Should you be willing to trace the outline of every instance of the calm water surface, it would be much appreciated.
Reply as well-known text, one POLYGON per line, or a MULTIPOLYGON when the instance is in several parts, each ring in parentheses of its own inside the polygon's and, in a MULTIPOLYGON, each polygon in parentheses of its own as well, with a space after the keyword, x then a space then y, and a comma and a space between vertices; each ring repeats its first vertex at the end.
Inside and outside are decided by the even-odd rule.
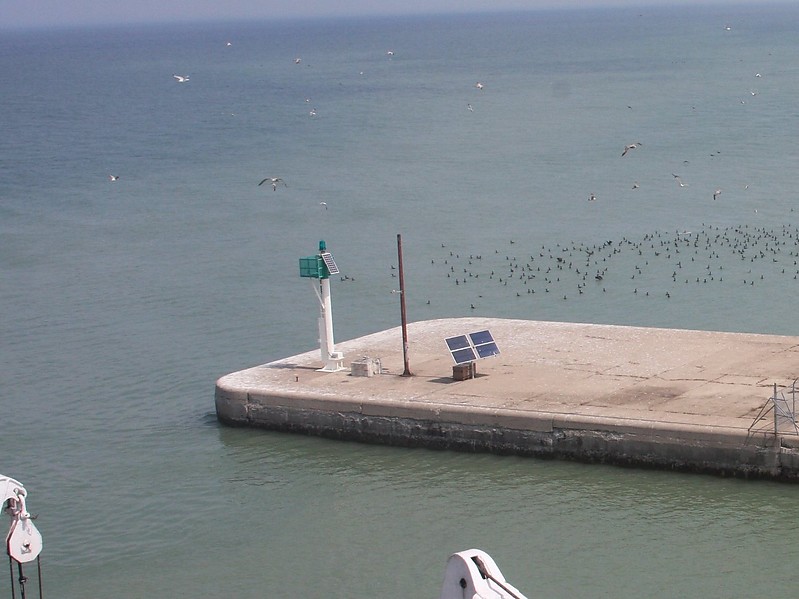
POLYGON ((0 35, 0 72, 3 76, 0 151, 0 397, 5 413, 0 472, 25 482, 43 539, 46 596, 341 597, 436 597, 449 553, 475 546, 490 552, 511 582, 530 596, 792 596, 797 491, 791 486, 533 460, 366 446, 218 426, 213 410, 214 381, 223 374, 314 348, 317 301, 296 266, 324 238, 348 280, 333 282, 336 338, 346 339, 397 325, 396 234, 403 236, 409 318, 414 320, 471 315, 799 335, 794 315, 799 235, 794 186, 799 58, 794 7, 550 12, 509 15, 15 32, 0 35), (289 186, 276 190, 256 184, 265 176, 281 176, 289 186), (622 158, 623 147, 643 143, 622 158), (191 76, 179 85, 172 73, 191 76))

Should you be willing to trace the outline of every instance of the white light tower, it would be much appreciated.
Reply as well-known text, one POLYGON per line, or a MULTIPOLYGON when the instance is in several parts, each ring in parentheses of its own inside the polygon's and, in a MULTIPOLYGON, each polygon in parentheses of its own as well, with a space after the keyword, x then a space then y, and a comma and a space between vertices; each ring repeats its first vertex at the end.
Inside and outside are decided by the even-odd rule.
POLYGON ((344 357, 343 353, 335 350, 333 333, 332 310, 329 276, 333 274, 339 274, 339 270, 331 254, 327 252, 325 243, 322 239, 319 243, 319 254, 299 259, 300 267, 300 276, 319 280, 318 286, 313 280, 312 285, 320 305, 320 314, 318 322, 321 359, 325 362, 325 366, 318 370, 326 372, 335 372, 344 370, 343 361, 344 357))

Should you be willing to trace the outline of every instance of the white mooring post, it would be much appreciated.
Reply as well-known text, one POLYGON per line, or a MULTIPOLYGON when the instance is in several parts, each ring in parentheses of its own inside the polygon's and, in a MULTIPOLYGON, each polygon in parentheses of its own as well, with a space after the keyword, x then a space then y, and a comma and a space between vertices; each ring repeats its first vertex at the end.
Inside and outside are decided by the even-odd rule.
POLYGON ((329 278, 331 274, 338 274, 339 270, 331 254, 327 252, 325 243, 322 239, 319 243, 319 255, 300 258, 300 276, 318 280, 318 287, 316 282, 312 280, 312 286, 319 302, 320 308, 320 314, 318 322, 321 360, 326 364, 319 371, 334 372, 344 370, 343 361, 344 357, 343 353, 335 350, 333 333, 332 306, 329 278))

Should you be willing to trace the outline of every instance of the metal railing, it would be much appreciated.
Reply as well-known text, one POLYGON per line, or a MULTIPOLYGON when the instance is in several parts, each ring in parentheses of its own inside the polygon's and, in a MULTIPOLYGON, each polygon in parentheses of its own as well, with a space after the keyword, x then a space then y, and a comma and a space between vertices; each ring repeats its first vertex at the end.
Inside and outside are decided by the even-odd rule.
POLYGON ((789 390, 778 392, 777 383, 773 384, 773 393, 748 429, 747 442, 756 434, 771 435, 776 436, 780 434, 787 435, 799 435, 799 427, 796 416, 797 386, 799 379, 795 379, 791 385, 789 390))

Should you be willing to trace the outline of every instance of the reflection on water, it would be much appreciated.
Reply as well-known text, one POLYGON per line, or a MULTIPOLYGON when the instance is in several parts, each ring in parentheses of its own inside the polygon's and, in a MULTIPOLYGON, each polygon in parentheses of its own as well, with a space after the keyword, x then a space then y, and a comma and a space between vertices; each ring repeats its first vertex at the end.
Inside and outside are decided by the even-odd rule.
MULTIPOLYGON (((796 529, 795 490, 791 487, 716 478, 529 459, 371 446, 257 431, 222 429, 219 435, 228 452, 230 476, 244 479, 232 484, 245 505, 261 505, 268 494, 271 513, 284 524, 272 532, 284 548, 294 545, 298 531, 320 533, 322 561, 333 571, 350 563, 368 564, 373 560, 402 558, 404 565, 434 584, 443 554, 476 545, 494 555, 507 575, 518 587, 561 596, 638 595, 670 597, 680 593, 710 592, 713 597, 735 592, 740 584, 773 584, 773 577, 789 573, 789 565, 772 565, 769 546, 784 546, 784 538, 796 529), (748 555, 745 564, 738 557, 748 555)), ((405 571, 399 581, 418 579, 405 571)))

